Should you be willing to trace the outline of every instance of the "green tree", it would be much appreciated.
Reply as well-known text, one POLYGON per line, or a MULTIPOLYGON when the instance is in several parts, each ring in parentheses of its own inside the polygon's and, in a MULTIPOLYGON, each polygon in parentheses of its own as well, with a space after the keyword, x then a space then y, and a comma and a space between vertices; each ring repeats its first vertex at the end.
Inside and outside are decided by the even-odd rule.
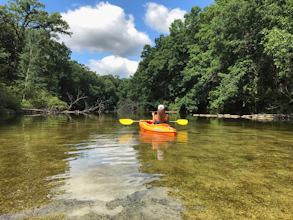
POLYGON ((273 63, 275 67, 275 71, 274 84, 275 84, 274 97, 278 100, 276 104, 277 106, 290 105, 289 107, 283 108, 283 112, 286 111, 292 112, 293 92, 293 64, 292 66, 293 60, 293 35, 286 30, 281 30, 277 28, 273 28, 271 31, 265 30, 265 38, 263 42, 264 48, 264 52, 268 55, 272 57, 274 62, 273 63))
POLYGON ((22 99, 24 100, 26 96, 27 91, 32 87, 36 89, 41 89, 45 87, 44 81, 43 72, 45 72, 46 64, 46 57, 42 50, 42 30, 33 30, 27 29, 26 32, 25 46, 23 52, 20 56, 19 75, 19 81, 18 86, 22 87, 22 99))
POLYGON ((17 75, 18 69, 20 62, 20 56, 23 52, 26 36, 27 31, 25 30, 28 28, 32 30, 42 30, 53 36, 57 33, 68 34, 72 34, 66 31, 69 27, 66 21, 62 20, 60 13, 53 13, 49 14, 42 9, 46 6, 40 3, 36 0, 15 0, 11 1, 8 1, 9 5, 0 5, 0 22, 1 26, 8 30, 8 34, 4 37, 9 40, 5 41, 5 52, 10 54, 10 59, 6 60, 6 65, 9 67, 5 71, 4 76, 11 81, 12 81, 18 78, 17 75))

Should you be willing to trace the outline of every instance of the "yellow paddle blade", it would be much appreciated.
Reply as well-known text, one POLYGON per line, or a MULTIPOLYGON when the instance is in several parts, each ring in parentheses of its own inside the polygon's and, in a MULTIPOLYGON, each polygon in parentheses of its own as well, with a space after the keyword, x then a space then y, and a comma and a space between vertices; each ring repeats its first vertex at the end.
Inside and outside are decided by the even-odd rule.
POLYGON ((119 119, 119 122, 124 125, 131 125, 134 121, 131 119, 119 119))
POLYGON ((179 119, 175 122, 181 125, 187 125, 188 124, 188 120, 186 119, 179 119))

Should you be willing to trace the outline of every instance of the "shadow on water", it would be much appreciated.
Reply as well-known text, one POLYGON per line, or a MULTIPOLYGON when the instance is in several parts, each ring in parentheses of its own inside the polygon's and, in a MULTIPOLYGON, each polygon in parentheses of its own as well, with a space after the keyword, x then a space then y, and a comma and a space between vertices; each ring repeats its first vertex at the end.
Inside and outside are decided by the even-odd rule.
MULTIPOLYGON (((66 219, 252 219, 293 219, 292 201, 293 191, 292 183, 293 179, 293 125, 288 123, 257 122, 245 120, 201 118, 186 116, 189 121, 187 126, 171 125, 179 131, 176 137, 138 131, 140 126, 136 123, 125 127, 118 122, 118 118, 151 119, 150 113, 142 113, 136 114, 122 113, 114 114, 78 116, 26 117, 6 120, 0 126, 0 219, 27 219, 31 218, 66 219)), ((174 121, 184 116, 177 114, 170 114, 170 120, 174 121)))

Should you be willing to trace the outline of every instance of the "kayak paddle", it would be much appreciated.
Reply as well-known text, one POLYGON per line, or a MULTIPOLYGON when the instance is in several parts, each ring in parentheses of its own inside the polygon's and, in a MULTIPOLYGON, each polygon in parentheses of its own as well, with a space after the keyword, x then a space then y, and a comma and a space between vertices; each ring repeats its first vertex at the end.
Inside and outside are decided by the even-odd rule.
POLYGON ((130 125, 135 122, 140 122, 138 121, 134 121, 131 119, 119 119, 119 122, 124 125, 130 125))
MULTIPOLYGON (((119 119, 120 123, 124 125, 130 125, 135 122, 141 122, 139 121, 135 121, 131 119, 119 119)), ((168 122, 173 122, 177 123, 181 125, 186 125, 188 124, 188 120, 186 119, 179 119, 176 121, 170 121, 168 122)), ((148 121, 146 120, 141 120, 144 121, 148 121)))
POLYGON ((188 124, 188 120, 186 119, 179 119, 176 121, 168 121, 170 122, 174 122, 179 124, 180 125, 187 125, 188 124))
MULTIPOLYGON (((119 119, 120 123, 124 125, 130 125, 135 122, 141 122, 139 121, 135 121, 131 119, 119 119)), ((148 121, 146 120, 140 120, 143 121, 148 121)))

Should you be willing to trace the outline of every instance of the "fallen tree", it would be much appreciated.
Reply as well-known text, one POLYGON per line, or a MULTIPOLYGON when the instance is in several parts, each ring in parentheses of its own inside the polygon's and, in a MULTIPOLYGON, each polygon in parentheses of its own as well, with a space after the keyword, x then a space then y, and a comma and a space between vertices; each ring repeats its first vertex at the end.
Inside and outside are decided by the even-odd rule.
POLYGON ((121 112, 125 111, 130 112, 128 111, 132 112, 136 111, 138 108, 140 103, 139 102, 135 102, 130 100, 122 100, 118 102, 118 107, 116 111, 118 112, 122 111, 121 112))
POLYGON ((97 112, 100 114, 104 112, 108 109, 108 102, 107 100, 103 100, 99 98, 97 100, 94 104, 95 105, 91 106, 86 102, 85 103, 85 108, 82 110, 77 109, 73 110, 74 106, 78 106, 80 107, 79 101, 80 101, 87 98, 87 97, 82 91, 78 91, 77 97, 75 99, 71 94, 67 93, 70 103, 67 109, 66 110, 62 109, 54 108, 44 108, 40 109, 32 108, 23 108, 21 109, 30 113, 31 114, 40 113, 43 115, 60 114, 84 114, 92 112, 97 112))

